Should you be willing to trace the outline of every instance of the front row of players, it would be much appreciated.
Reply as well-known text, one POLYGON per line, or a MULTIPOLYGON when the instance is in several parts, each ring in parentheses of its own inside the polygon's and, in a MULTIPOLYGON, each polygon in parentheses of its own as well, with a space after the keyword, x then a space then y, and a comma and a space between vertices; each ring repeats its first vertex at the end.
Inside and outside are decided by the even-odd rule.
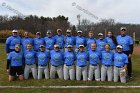
POLYGON ((96 44, 92 42, 91 47, 91 51, 86 52, 85 49, 84 45, 79 45, 79 49, 78 52, 74 52, 73 46, 69 45, 67 47, 67 51, 64 52, 64 53, 60 51, 59 46, 60 45, 54 45, 54 50, 47 52, 44 45, 40 45, 40 51, 36 53, 33 51, 32 46, 31 44, 27 44, 27 51, 23 53, 22 54, 21 47, 19 44, 15 45, 15 51, 11 52, 8 56, 7 63, 7 71, 9 74, 9 81, 13 81, 14 80, 16 75, 18 75, 20 80, 27 79, 29 78, 29 74, 31 70, 32 74, 32 75, 34 79, 42 79, 42 75, 44 74, 45 75, 45 79, 49 79, 49 78, 53 79, 56 78, 56 71, 60 79, 71 80, 75 80, 75 76, 77 81, 82 79, 85 81, 89 80, 93 80, 95 78, 96 81, 111 81, 118 82, 119 78, 122 83, 126 83, 126 73, 128 61, 127 55, 125 55, 122 51, 122 46, 120 45, 119 44, 116 48, 116 52, 114 52, 110 49, 110 45, 106 44, 105 47, 105 51, 102 51, 101 53, 96 50, 96 44))

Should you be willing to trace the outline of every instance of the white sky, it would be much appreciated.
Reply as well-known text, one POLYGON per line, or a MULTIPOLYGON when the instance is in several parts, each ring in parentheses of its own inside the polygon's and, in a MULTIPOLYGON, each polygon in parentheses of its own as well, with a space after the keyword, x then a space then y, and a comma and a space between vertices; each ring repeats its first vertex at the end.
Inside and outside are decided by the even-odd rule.
POLYGON ((85 18, 91 21, 92 22, 98 22, 97 20, 89 15, 88 15, 82 11, 76 8, 76 6, 79 6, 100 18, 104 18, 106 19, 111 18, 115 19, 116 22, 129 23, 140 24, 140 11, 139 13, 140 5, 140 0, 25 0, 0 0, 0 15, 17 15, 14 12, 6 8, 6 6, 9 6, 25 15, 35 15, 47 17, 55 17, 59 15, 63 15, 70 18, 69 19, 70 23, 75 25, 78 23, 77 19, 77 15, 79 14, 81 15, 81 19, 85 18), (74 2, 77 4, 74 6, 72 6, 73 1, 74 2), (6 5, 3 5, 4 4, 6 5))

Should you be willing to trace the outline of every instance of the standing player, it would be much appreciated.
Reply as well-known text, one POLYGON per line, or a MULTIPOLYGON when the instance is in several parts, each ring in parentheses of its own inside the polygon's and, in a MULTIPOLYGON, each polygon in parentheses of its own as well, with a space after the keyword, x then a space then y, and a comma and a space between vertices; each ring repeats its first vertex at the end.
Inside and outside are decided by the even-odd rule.
POLYGON ((37 79, 37 70, 35 62, 35 59, 36 55, 35 57, 36 54, 34 50, 32 49, 32 45, 30 44, 26 44, 27 49, 26 47, 27 50, 24 51, 24 55, 25 65, 24 74, 24 78, 27 79, 29 78, 29 72, 31 71, 34 79, 37 79))
POLYGON ((96 49, 97 45, 96 47, 96 43, 91 43, 91 50, 89 50, 88 54, 89 52, 89 65, 90 63, 89 67, 88 78, 88 80, 93 80, 93 73, 95 75, 95 79, 96 81, 100 81, 100 69, 99 64, 101 57, 101 53, 98 51, 96 49))
POLYGON ((22 46, 22 50, 25 51, 27 50, 27 46, 26 48, 27 44, 29 44, 33 45, 33 39, 31 38, 29 38, 29 32, 24 32, 24 38, 21 39, 22 46))
POLYGON ((54 45, 54 50, 51 51, 50 54, 51 59, 50 60, 51 65, 50 72, 50 78, 53 79, 55 78, 56 71, 57 73, 59 78, 62 79, 63 79, 63 69, 64 61, 64 57, 63 52, 58 48, 60 48, 59 45, 54 45))
POLYGON ((20 44, 16 44, 15 47, 15 51, 10 52, 8 56, 7 63, 7 71, 9 74, 9 81, 13 81, 14 80, 16 75, 20 76, 19 77, 19 80, 23 80, 24 79, 23 72, 24 72, 23 69, 23 53, 21 52, 21 48, 20 44))
POLYGON ((75 38, 76 37, 72 36, 72 34, 71 30, 67 29, 66 33, 65 42, 65 47, 66 49, 64 50, 67 50, 67 46, 70 45, 72 45, 73 48, 75 44, 75 38))
POLYGON ((114 53, 114 82, 118 82, 118 75, 120 78, 120 80, 122 83, 126 83, 126 72, 128 63, 128 59, 127 55, 122 52, 123 48, 121 45, 119 45, 116 47, 116 51, 118 52, 114 53))
POLYGON ((117 46, 117 42, 116 38, 113 33, 114 32, 109 31, 106 38, 105 38, 107 42, 110 46, 110 49, 115 52, 116 46, 117 46))
POLYGON ((74 47, 72 45, 68 45, 67 48, 68 51, 65 51, 64 56, 64 61, 65 59, 64 64, 64 79, 67 80, 70 78, 70 80, 74 80, 75 78, 75 71, 74 64, 75 58, 75 54, 72 48, 74 47))
POLYGON ((106 80, 106 76, 108 81, 112 81, 113 77, 113 63, 114 53, 110 50, 110 46, 111 45, 107 44, 105 46, 105 51, 102 51, 101 55, 102 59, 102 63, 101 72, 101 81, 105 81, 106 80))
POLYGON ((46 50, 50 52, 50 51, 54 49, 55 40, 53 36, 52 37, 52 33, 49 29, 47 32, 47 36, 43 39, 45 40, 46 50))
POLYGON ((45 43, 44 38, 41 38, 41 32, 37 32, 36 34, 36 38, 34 38, 34 43, 33 41, 34 47, 34 49, 37 53, 39 50, 40 45, 45 45, 45 43))
POLYGON ((120 46, 121 44, 123 48, 123 52, 128 56, 128 67, 127 65, 128 73, 128 78, 132 78, 132 65, 131 58, 133 51, 133 42, 132 37, 131 37, 127 35, 126 36, 126 31, 127 31, 126 27, 121 27, 120 32, 121 35, 117 36, 117 42, 120 46))
POLYGON ((93 32, 90 31, 88 34, 88 37, 86 42, 87 44, 87 49, 88 51, 91 50, 91 43, 96 43, 96 39, 94 38, 93 37, 93 32))
POLYGON ((105 46, 107 42, 106 43, 106 39, 103 38, 103 34, 101 33, 98 34, 98 39, 96 40, 97 48, 98 51, 102 51, 105 50, 105 46))
POLYGON ((59 45, 60 50, 63 52, 64 48, 63 50, 64 46, 64 35, 62 35, 62 30, 61 29, 57 29, 57 35, 53 38, 55 38, 55 44, 59 45))
POLYGON ((45 46, 44 45, 40 45, 40 51, 36 53, 38 54, 35 56, 37 56, 38 64, 38 79, 42 79, 42 75, 44 72, 45 76, 45 79, 49 79, 49 72, 48 65, 49 59, 50 57, 48 52, 46 51, 45 50, 45 46))
POLYGON ((81 74, 83 77, 83 81, 87 81, 87 74, 88 76, 87 68, 87 62, 89 59, 88 53, 86 51, 85 53, 84 45, 79 45, 79 50, 77 54, 76 55, 76 80, 81 80, 81 74))
POLYGON ((78 36, 76 36, 76 47, 75 51, 78 52, 79 45, 83 45, 86 46, 86 39, 83 35, 82 36, 83 32, 79 30, 80 31, 77 31, 78 36))
POLYGON ((14 51, 16 43, 17 44, 21 44, 21 39, 18 35, 18 31, 17 30, 13 30, 12 32, 12 36, 8 37, 6 41, 6 53, 8 54, 13 51, 14 51))

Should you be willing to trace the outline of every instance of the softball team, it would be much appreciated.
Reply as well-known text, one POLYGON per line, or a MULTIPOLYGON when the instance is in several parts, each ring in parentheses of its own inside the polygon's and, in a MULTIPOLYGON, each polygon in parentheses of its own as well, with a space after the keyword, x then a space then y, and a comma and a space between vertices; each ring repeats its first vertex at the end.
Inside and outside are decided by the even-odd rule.
POLYGON ((129 63, 133 49, 133 42, 131 37, 127 35, 124 31, 127 29, 123 27, 123 30, 121 27, 121 35, 119 35, 116 39, 115 37, 111 31, 109 31, 106 38, 104 38, 102 33, 98 33, 98 39, 93 38, 93 33, 90 31, 88 34, 88 38, 84 37, 82 31, 77 31, 78 36, 74 37, 72 34, 71 30, 68 29, 66 32, 66 36, 62 35, 62 30, 60 29, 57 30, 57 35, 53 36, 51 31, 49 29, 46 34, 47 35, 45 38, 41 38, 41 33, 39 32, 36 33, 36 38, 33 39, 29 37, 28 32, 25 32, 25 37, 21 39, 18 35, 18 31, 17 30, 13 30, 13 36, 8 37, 6 41, 6 51, 8 55, 7 62, 7 71, 9 74, 9 81, 13 81, 15 76, 18 75, 20 80, 27 79, 29 78, 29 73, 31 72, 34 79, 41 79, 43 78, 43 74, 45 75, 45 79, 53 79, 57 78, 56 75, 57 74, 59 79, 70 80, 81 80, 85 81, 90 80, 90 81, 94 80, 99 81, 110 81, 119 82, 119 78, 122 83, 126 83, 126 78, 127 74, 130 78, 132 72, 131 71, 131 63, 129 63), (20 44, 21 46, 22 44, 22 50, 21 48, 20 44))

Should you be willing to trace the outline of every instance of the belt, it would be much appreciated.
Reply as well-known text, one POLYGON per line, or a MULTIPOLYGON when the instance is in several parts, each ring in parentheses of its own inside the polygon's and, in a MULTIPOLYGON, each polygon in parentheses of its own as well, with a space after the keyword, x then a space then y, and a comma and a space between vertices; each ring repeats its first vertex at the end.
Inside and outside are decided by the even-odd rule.
POLYGON ((74 64, 68 65, 64 64, 67 66, 72 66, 74 64))
POLYGON ((46 65, 38 65, 41 66, 48 66, 46 65))
POLYGON ((59 66, 53 65, 51 66, 57 67, 59 66))
POLYGON ((96 66, 97 66, 97 64, 91 64, 89 65, 96 66))
POLYGON ((85 67, 87 65, 81 65, 83 66, 78 66, 81 67, 85 67))
POLYGON ((118 68, 123 68, 123 66, 115 66, 118 68))
POLYGON ((107 67, 113 66, 111 65, 103 65, 107 67))
POLYGON ((33 64, 25 64, 28 65, 35 65, 33 64))

